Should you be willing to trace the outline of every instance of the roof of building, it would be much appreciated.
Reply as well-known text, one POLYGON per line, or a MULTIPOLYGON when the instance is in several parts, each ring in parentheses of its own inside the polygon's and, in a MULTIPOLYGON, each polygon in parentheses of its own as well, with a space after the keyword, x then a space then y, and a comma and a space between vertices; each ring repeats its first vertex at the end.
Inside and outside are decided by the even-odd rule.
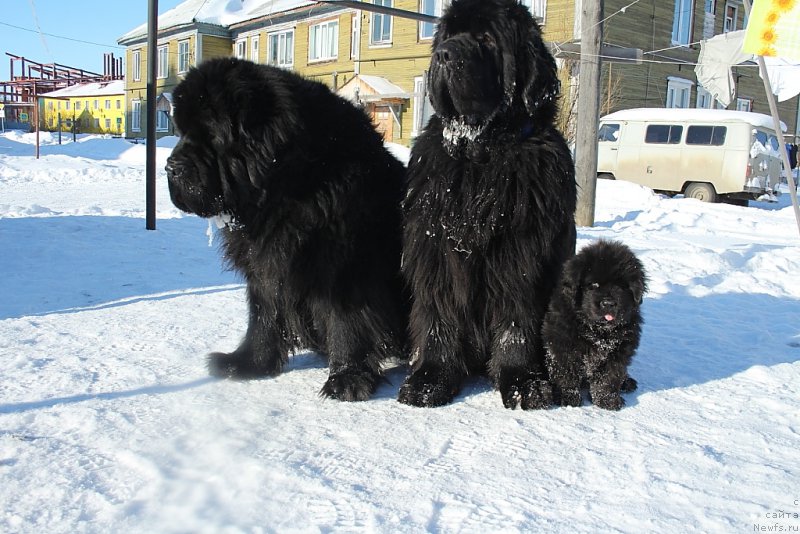
MULTIPOLYGON (((305 0, 187 0, 174 8, 164 13, 158 17, 158 27, 162 29, 195 23, 203 23, 220 26, 227 26, 248 20, 314 4, 316 2, 305 0)), ((119 42, 143 36, 147 34, 147 22, 137 27, 119 38, 119 42)))
POLYGON ((377 76, 360 74, 355 76, 345 84, 337 91, 339 95, 353 101, 359 100, 368 101, 398 99, 407 99, 411 96, 400 87, 394 84, 385 78, 377 76))
POLYGON ((40 95, 46 97, 85 97, 100 96, 121 95, 125 93, 124 84, 124 80, 114 80, 116 81, 78 84, 40 95))

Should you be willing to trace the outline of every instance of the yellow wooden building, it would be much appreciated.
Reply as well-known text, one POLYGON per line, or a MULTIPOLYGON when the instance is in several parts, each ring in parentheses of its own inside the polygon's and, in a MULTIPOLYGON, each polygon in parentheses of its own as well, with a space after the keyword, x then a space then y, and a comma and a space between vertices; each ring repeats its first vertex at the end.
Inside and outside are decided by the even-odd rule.
POLYGON ((119 135, 125 134, 126 104, 124 81, 120 80, 106 82, 77 84, 42 95, 40 99, 40 128, 49 131, 71 131, 73 124, 79 133, 97 133, 119 135))
MULTIPOLYGON (((320 81, 363 106, 387 140, 409 145, 425 124, 432 111, 426 97, 424 78, 428 68, 434 25, 345 6, 302 0, 252 0, 240 3, 227 0, 188 0, 159 17, 158 54, 158 131, 162 134, 173 134, 169 116, 171 92, 189 68, 211 57, 234 56, 289 69, 320 81)), ((637 64, 604 63, 601 114, 633 107, 711 107, 716 105, 708 91, 698 84, 692 68, 698 57, 700 40, 744 27, 745 17, 741 0, 678 0, 672 2, 608 0, 605 4, 604 41, 644 51, 644 60, 637 64)), ((145 137, 146 24, 118 39, 126 48, 127 136, 145 137)), ((546 41, 558 44, 576 43, 580 37, 579 0, 521 0, 539 21, 546 41)), ((734 67, 738 95, 730 108, 766 112, 766 98, 754 68, 734 67)), ((575 127, 572 104, 577 93, 577 65, 567 54, 559 62, 562 85, 563 129, 568 138, 575 127)), ((438 16, 450 0, 366 0, 365 3, 438 16)), ((797 97, 779 104, 781 117, 793 133, 800 131, 800 110, 797 97)))

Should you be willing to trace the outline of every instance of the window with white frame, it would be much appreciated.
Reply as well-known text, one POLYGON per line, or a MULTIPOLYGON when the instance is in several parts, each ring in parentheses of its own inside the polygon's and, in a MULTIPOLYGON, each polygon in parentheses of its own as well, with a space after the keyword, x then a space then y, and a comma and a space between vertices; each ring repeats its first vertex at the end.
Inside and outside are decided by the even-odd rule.
POLYGON ((736 107, 736 111, 745 111, 747 112, 752 111, 752 99, 746 98, 737 98, 736 107))
POLYGON ((354 15, 351 19, 351 29, 350 52, 350 58, 355 59, 359 56, 358 51, 360 40, 360 17, 354 15))
POLYGON ((251 38, 250 56, 250 60, 254 62, 259 62, 259 54, 260 40, 258 36, 255 36, 251 38))
POLYGON ((711 14, 715 14, 716 0, 705 0, 705 12, 711 14))
POLYGON ((724 20, 723 33, 726 33, 737 30, 737 24, 738 8, 736 4, 727 1, 725 8, 725 16, 724 20))
MULTIPOLYGON (((381 13, 373 12, 371 16, 371 21, 370 44, 387 44, 391 43, 392 21, 392 17, 381 13)), ((393 0, 373 0, 373 3, 378 6, 388 7, 392 7, 393 0)))
POLYGON ((546 0, 521 0, 521 4, 529 8, 532 14, 540 23, 544 23, 546 12, 546 0))
POLYGON ((133 132, 137 132, 141 131, 141 100, 133 100, 131 103, 131 129, 133 132))
POLYGON ((184 73, 189 70, 190 62, 190 57, 189 46, 190 44, 188 40, 178 42, 178 73, 184 73))
POLYGON ((431 104, 425 91, 425 80, 424 76, 414 77, 413 123, 412 132, 412 137, 419 135, 434 112, 431 104))
POLYGON ((267 64, 285 68, 290 68, 293 66, 294 36, 294 30, 268 34, 268 53, 267 64))
POLYGON ((134 81, 141 81, 141 50, 136 50, 132 52, 132 76, 134 81))
MULTIPOLYGON (((442 13, 443 7, 450 3, 446 0, 420 0, 419 5, 419 12, 423 14, 439 17, 442 13)), ((432 39, 436 26, 433 22, 419 22, 419 40, 428 39, 432 39)))
POLYGON ((111 128, 111 119, 107 119, 109 118, 105 119, 105 128, 106 130, 110 130, 111 128))
POLYGON ((691 41, 692 16, 694 9, 694 0, 675 0, 672 34, 672 43, 679 45, 688 45, 691 41))
POLYGON ((164 110, 157 110, 156 115, 156 131, 163 132, 168 131, 169 127, 169 119, 168 112, 164 110))
POLYGON ((309 28, 309 61, 320 61, 336 59, 338 56, 338 20, 331 20, 318 24, 314 25, 309 28))
POLYGON ((169 73, 168 62, 168 46, 164 45, 159 47, 157 51, 157 78, 162 79, 167 78, 169 73))
POLYGON ((682 78, 668 77, 666 105, 665 105, 666 108, 688 108, 690 105, 691 89, 693 82, 682 78))
POLYGON ((714 99, 713 95, 704 88, 698 85, 697 89, 696 104, 696 108, 703 109, 712 109, 714 106, 714 99))
POLYGON ((242 39, 235 42, 235 57, 241 59, 246 59, 246 46, 247 44, 246 39, 242 39))

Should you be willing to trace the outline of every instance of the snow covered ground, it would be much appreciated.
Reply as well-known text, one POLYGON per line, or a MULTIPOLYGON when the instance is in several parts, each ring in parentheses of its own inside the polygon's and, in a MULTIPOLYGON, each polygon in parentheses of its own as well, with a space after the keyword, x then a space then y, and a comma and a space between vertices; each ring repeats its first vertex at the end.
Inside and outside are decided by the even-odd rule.
MULTIPOLYGON (((300 353, 281 377, 248 383, 208 379, 203 356, 210 350, 233 350, 244 332, 246 315, 242 282, 222 269, 216 247, 209 245, 206 221, 179 213, 170 203, 162 170, 159 175, 157 232, 144 230, 144 146, 90 136, 59 146, 46 135, 40 161, 33 158, 32 136, 11 132, 0 138, 0 532, 25 533, 124 532, 128 533, 349 532, 723 532, 800 531, 800 241, 786 194, 777 205, 755 204, 748 208, 661 197, 628 182, 599 182, 596 227, 579 229, 579 247, 601 237, 623 240, 639 254, 649 272, 651 289, 642 308, 647 325, 631 371, 641 385, 618 414, 588 407, 529 412, 506 410, 486 379, 473 379, 451 406, 417 410, 394 401, 406 367, 393 368, 373 400, 355 405, 323 400, 316 396, 328 373, 317 356, 300 353)), ((159 169, 169 152, 169 139, 159 151, 159 169)))

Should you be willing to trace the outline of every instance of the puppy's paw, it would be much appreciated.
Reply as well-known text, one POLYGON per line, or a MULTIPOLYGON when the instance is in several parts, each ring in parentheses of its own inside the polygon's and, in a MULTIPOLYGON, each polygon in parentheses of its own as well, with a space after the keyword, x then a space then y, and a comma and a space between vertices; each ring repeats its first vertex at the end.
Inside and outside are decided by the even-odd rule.
POLYGON ((504 406, 509 409, 515 409, 520 406, 523 410, 542 409, 549 407, 553 401, 552 387, 547 381, 539 378, 527 376, 513 377, 503 380, 502 378, 498 386, 504 406))
POLYGON ((380 376, 368 370, 364 370, 355 368, 345 368, 332 372, 320 391, 320 396, 334 399, 342 401, 361 401, 368 400, 374 392, 380 379, 380 376))
POLYGON ((419 369, 406 379, 399 392, 398 401, 412 406, 423 407, 433 407, 445 405, 451 402, 458 390, 458 385, 449 379, 447 375, 440 371, 419 369))
POLYGON ((618 394, 610 394, 606 395, 594 396, 592 399, 593 404, 598 407, 603 409, 617 411, 625 406, 625 400, 618 394))
POLYGON ((633 377, 627 376, 625 380, 624 380, 620 389, 620 393, 630 393, 636 390, 638 386, 637 382, 633 377))
POLYGON ((275 362, 271 364, 257 364, 253 359, 252 354, 245 352, 236 351, 232 353, 225 353, 217 352, 209 354, 207 358, 207 367, 211 375, 220 378, 226 378, 244 380, 265 377, 279 374, 282 367, 282 363, 279 359, 275 362))

